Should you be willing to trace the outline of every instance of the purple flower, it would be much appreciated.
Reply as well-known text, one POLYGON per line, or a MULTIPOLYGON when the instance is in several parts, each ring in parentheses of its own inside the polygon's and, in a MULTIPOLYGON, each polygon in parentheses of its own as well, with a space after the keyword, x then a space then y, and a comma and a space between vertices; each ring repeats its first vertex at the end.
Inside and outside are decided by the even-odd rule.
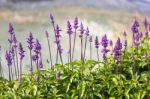
POLYGON ((134 36, 134 44, 135 46, 139 46, 140 42, 140 33, 136 33, 134 36))
POLYGON ((55 23, 54 18, 52 14, 50 14, 50 20, 53 25, 55 23))
POLYGON ((8 31, 12 36, 14 33, 14 29, 12 24, 10 22, 9 25, 8 31))
POLYGON ((96 36, 95 41, 95 48, 99 48, 99 43, 98 36, 96 36))
POLYGON ((48 31, 45 31, 45 34, 48 39, 49 36, 48 31))
POLYGON ((39 56, 35 55, 32 55, 32 60, 34 61, 38 60, 39 56))
POLYGON ((89 28, 87 26, 86 32, 86 36, 89 36, 89 28))
POLYGON ((21 61, 24 57, 25 56, 24 53, 25 52, 23 48, 21 43, 19 43, 19 51, 20 59, 21 61))
POLYGON ((33 45, 34 41, 33 42, 34 39, 31 32, 30 33, 28 38, 27 39, 28 47, 31 51, 33 49, 33 45))
POLYGON ((122 42, 121 44, 120 38, 118 38, 114 48, 114 51, 118 50, 116 51, 118 51, 122 49, 122 42))
POLYGON ((126 39, 124 42, 125 49, 126 48, 128 43, 126 39))
POLYGON ((41 44, 40 44, 38 39, 36 39, 36 41, 34 45, 34 52, 37 54, 39 54, 41 50, 41 44))
POLYGON ((17 42, 18 42, 15 35, 14 34, 12 40, 14 44, 14 47, 17 48, 17 42))
POLYGON ((145 27, 146 31, 147 29, 149 24, 147 20, 147 18, 145 18, 143 23, 145 27))
POLYGON ((8 41, 11 45, 13 42, 12 37, 10 37, 9 39, 8 37, 8 41))
POLYGON ((82 38, 85 30, 83 26, 82 21, 80 25, 80 31, 79 29, 80 33, 79 37, 82 38))
POLYGON ((137 20, 134 20, 134 21, 131 27, 131 31, 134 33, 137 33, 138 31, 139 24, 137 20))
POLYGON ((114 53, 114 59, 116 60, 116 64, 119 64, 120 62, 121 52, 120 52, 122 48, 122 44, 120 40, 120 38, 118 38, 113 51, 114 53))
POLYGON ((70 21, 67 21, 67 34, 70 35, 73 33, 72 28, 70 21))
POLYGON ((14 47, 12 47, 10 52, 11 52, 12 57, 16 56, 15 55, 15 54, 14 50, 15 52, 14 47))
POLYGON ((8 66, 11 66, 12 64, 12 56, 10 51, 6 51, 5 56, 7 63, 8 66))
POLYGON ((143 33, 141 31, 140 34, 140 40, 143 36, 143 33))
POLYGON ((59 27, 57 23, 55 31, 56 33, 56 35, 55 35, 58 40, 61 36, 60 33, 61 29, 59 27))
POLYGON ((38 69, 43 68, 43 65, 42 60, 40 60, 38 65, 38 69))
POLYGON ((75 17, 74 22, 74 27, 73 25, 74 29, 76 29, 78 28, 78 17, 75 17))
POLYGON ((102 37, 101 44, 103 47, 102 51, 101 51, 103 54, 103 58, 105 61, 106 57, 106 56, 109 51, 107 48, 109 42, 107 38, 106 34, 102 37))
POLYGON ((101 52, 103 53, 103 58, 105 61, 106 57, 106 56, 109 51, 109 49, 105 48, 103 48, 101 52))
POLYGON ((89 41, 90 42, 94 41, 92 40, 92 36, 90 36, 89 41))
POLYGON ((63 50, 60 44, 58 44, 57 50, 58 50, 61 55, 63 50))
POLYGON ((102 46, 106 48, 107 47, 109 42, 108 41, 106 34, 102 37, 102 38, 101 42, 102 46))
POLYGON ((59 80, 60 78, 60 70, 57 70, 56 73, 56 79, 59 80))

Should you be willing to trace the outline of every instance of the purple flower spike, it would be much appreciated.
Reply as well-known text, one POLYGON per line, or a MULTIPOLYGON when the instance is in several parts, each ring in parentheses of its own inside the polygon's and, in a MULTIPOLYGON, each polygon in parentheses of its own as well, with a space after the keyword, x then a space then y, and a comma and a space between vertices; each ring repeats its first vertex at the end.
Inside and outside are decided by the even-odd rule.
POLYGON ((133 25, 132 23, 131 29, 133 33, 138 33, 138 30, 139 24, 137 20, 134 20, 133 25))
POLYGON ((10 46, 13 42, 12 37, 11 37, 9 38, 8 39, 9 44, 10 42, 10 46))
POLYGON ((55 29, 56 34, 57 35, 55 35, 57 39, 61 37, 60 33, 61 29, 59 27, 57 23, 56 27, 56 31, 55 29))
POLYGON ((140 33, 136 33, 138 34, 134 35, 134 44, 135 46, 139 46, 140 42, 140 33))
POLYGON ((59 80, 60 78, 60 70, 57 70, 56 73, 56 79, 59 80))
POLYGON ((54 18, 52 14, 50 14, 50 20, 53 25, 55 23, 54 18))
POLYGON ((78 17, 75 17, 74 24, 74 29, 77 29, 78 27, 78 17))
POLYGON ((140 39, 142 39, 143 35, 142 31, 141 33, 140 31, 140 39))
POLYGON ((89 41, 90 42, 92 42, 93 41, 92 36, 90 36, 89 41))
POLYGON ((12 65, 12 56, 10 51, 6 51, 5 57, 7 61, 7 65, 10 66, 12 65))
POLYGON ((146 31, 148 28, 149 22, 148 24, 147 18, 145 18, 143 23, 145 27, 146 31))
POLYGON ((86 32, 86 36, 89 36, 89 32, 90 32, 88 27, 87 26, 86 32))
POLYGON ((12 36, 14 33, 14 29, 12 24, 10 22, 9 25, 8 31, 12 36))
POLYGON ((60 44, 58 46, 58 50, 61 55, 63 50, 60 44))
POLYGON ((39 57, 36 55, 32 55, 32 59, 35 63, 36 61, 36 59, 37 61, 39 57))
POLYGON ((70 21, 68 21, 67 24, 67 34, 70 35, 73 33, 72 28, 70 21))
POLYGON ((43 68, 43 64, 41 60, 40 60, 38 65, 38 69, 43 68))
POLYGON ((103 47, 107 47, 109 42, 108 41, 106 34, 102 37, 102 39, 101 43, 103 47))
POLYGON ((11 51, 6 51, 5 56, 9 70, 9 80, 11 80, 12 76, 12 71, 11 73, 12 68, 10 67, 12 64, 12 58, 11 51))
POLYGON ((85 30, 81 21, 80 28, 80 33, 79 37, 82 38, 85 30))
POLYGON ((103 54, 103 58, 105 61, 107 57, 106 56, 109 51, 107 48, 109 42, 107 38, 106 34, 102 37, 101 44, 103 47, 102 51, 101 51, 103 54))
POLYGON ((23 59, 25 55, 24 54, 25 52, 23 48, 21 43, 19 43, 19 50, 20 60, 22 60, 23 59))
POLYGON ((120 40, 120 38, 118 38, 115 46, 114 51, 117 50, 117 51, 122 49, 122 44, 120 40))
POLYGON ((14 34, 12 40, 14 44, 14 47, 17 48, 17 44, 18 42, 15 35, 14 34))
POLYGON ((40 44, 38 39, 36 39, 34 51, 36 54, 39 54, 41 50, 41 44, 40 44))
POLYGON ((126 48, 128 43, 126 39, 124 42, 125 49, 126 48))
POLYGON ((99 43, 98 36, 96 36, 95 41, 95 48, 99 48, 99 43))
POLYGON ((114 59, 116 60, 116 64, 119 64, 120 60, 121 54, 120 50, 122 49, 122 44, 120 40, 120 38, 118 38, 113 51, 114 53, 114 59))
POLYGON ((45 31, 45 34, 48 39, 49 37, 48 31, 45 31))
POLYGON ((27 39, 28 47, 31 51, 33 49, 33 45, 34 41, 33 42, 34 39, 31 32, 30 33, 28 38, 27 39))

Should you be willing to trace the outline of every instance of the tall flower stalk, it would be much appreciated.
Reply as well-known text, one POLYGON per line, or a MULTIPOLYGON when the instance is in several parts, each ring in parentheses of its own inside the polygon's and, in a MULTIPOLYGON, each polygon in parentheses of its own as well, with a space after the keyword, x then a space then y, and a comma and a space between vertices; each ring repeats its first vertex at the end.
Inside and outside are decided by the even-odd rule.
POLYGON ((92 44, 93 40, 91 35, 89 38, 90 48, 90 60, 92 60, 92 44))
POLYGON ((19 74, 17 74, 17 71, 15 59, 14 47, 12 47, 11 52, 12 56, 12 60, 14 67, 16 79, 17 79, 19 74))
POLYGON ((84 50, 83 61, 85 58, 86 52, 87 42, 89 34, 89 30, 87 26, 86 32, 85 36, 86 34, 85 41, 84 50))
POLYGON ((99 44, 98 36, 96 36, 95 41, 95 46, 97 55, 97 59, 99 62, 99 51, 98 51, 100 43, 99 44))
POLYGON ((13 46, 11 46, 15 49, 14 50, 16 61, 17 68, 18 74, 18 78, 19 76, 19 66, 18 53, 16 52, 18 52, 17 48, 18 46, 18 42, 14 33, 12 40, 13 42, 13 46))
POLYGON ((12 75, 11 77, 12 74, 11 72, 12 64, 12 56, 10 51, 6 51, 5 56, 7 62, 9 75, 9 81, 13 80, 12 79, 12 75))
POLYGON ((85 30, 82 23, 80 25, 80 35, 79 35, 81 43, 81 61, 83 61, 83 35, 85 30))
POLYGON ((132 54, 133 64, 134 68, 133 66, 134 70, 133 70, 136 76, 136 63, 134 57, 134 46, 138 46, 139 44, 138 36, 139 34, 139 28, 138 30, 139 26, 139 22, 136 20, 135 19, 131 27, 132 35, 132 54))
POLYGON ((76 34, 78 33, 76 33, 79 26, 78 25, 78 17, 75 17, 74 22, 74 27, 73 25, 74 29, 74 37, 73 46, 72 57, 72 61, 74 57, 74 53, 76 41, 76 34))
POLYGON ((34 39, 31 32, 30 31, 29 37, 27 39, 28 46, 27 46, 29 50, 30 55, 29 53, 30 57, 30 66, 31 78, 33 74, 33 69, 32 56, 33 45, 34 41, 33 42, 34 39))
POLYGON ((40 58, 39 54, 41 53, 41 44, 40 44, 38 39, 36 39, 34 46, 35 57, 37 70, 38 70, 39 58, 40 58))
POLYGON ((53 66, 52 58, 51 51, 51 47, 49 39, 49 35, 47 31, 45 31, 46 36, 48 44, 49 56, 50 61, 51 65, 51 69, 53 66))
MULTIPOLYGON (((71 49, 72 51, 71 45, 72 47, 71 42, 71 38, 72 32, 73 34, 72 27, 70 21, 68 21, 67 24, 67 33, 69 36, 69 55, 70 65, 72 61, 72 52, 71 49)), ((72 69, 73 69, 73 68, 72 67, 72 69)))
MULTIPOLYGON (((63 50, 60 43, 61 41, 60 37, 61 38, 60 32, 61 30, 58 25, 56 25, 55 32, 56 33, 55 38, 55 42, 57 47, 57 51, 60 57, 60 60, 63 66, 62 54, 62 50, 63 50)), ((57 60, 58 62, 58 59, 57 60)), ((57 62, 56 61, 56 63, 57 63, 57 62)))
POLYGON ((104 62, 106 62, 107 54, 109 51, 109 49, 107 49, 109 41, 108 40, 106 34, 102 37, 101 44, 103 47, 101 52, 103 53, 103 58, 104 62))
POLYGON ((120 38, 118 38, 113 51, 114 53, 115 67, 115 71, 118 76, 119 72, 119 68, 118 65, 120 64, 121 60, 120 61, 121 55, 122 43, 121 44, 120 38))
MULTIPOLYGON (((52 24, 53 29, 55 37, 55 42, 57 41, 56 38, 57 40, 56 35, 57 35, 56 32, 57 30, 55 28, 55 23, 54 18, 52 14, 50 14, 50 21, 52 24)), ((57 49, 56 56, 56 65, 58 62, 58 57, 59 51, 57 49)), ((57 48, 58 48, 58 47, 57 46, 57 48)))
POLYGON ((22 61, 25 55, 24 54, 25 51, 24 50, 21 43, 19 43, 19 49, 20 61, 20 71, 19 82, 21 82, 22 78, 22 61))
POLYGON ((10 46, 10 50, 11 49, 13 41, 14 29, 12 24, 10 23, 9 22, 8 32, 10 35, 9 39, 8 40, 10 44, 9 48, 10 46))

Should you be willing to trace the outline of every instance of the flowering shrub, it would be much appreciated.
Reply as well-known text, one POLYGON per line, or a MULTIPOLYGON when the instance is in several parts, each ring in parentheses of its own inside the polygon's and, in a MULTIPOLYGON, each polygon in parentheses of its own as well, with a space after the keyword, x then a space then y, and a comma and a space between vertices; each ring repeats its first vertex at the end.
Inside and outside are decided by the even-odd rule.
POLYGON ((38 98, 45 99, 100 99, 150 99, 150 38, 149 34, 150 25, 145 18, 144 24, 145 30, 140 32, 139 26, 139 22, 135 19, 131 28, 132 34, 132 45, 128 47, 127 35, 125 31, 123 34, 125 40, 123 43, 119 37, 115 43, 108 39, 106 33, 100 41, 98 36, 95 37, 95 42, 93 42, 93 37, 88 33, 90 33, 89 29, 84 27, 82 23, 79 25, 78 19, 76 16, 73 26, 69 20, 67 23, 67 32, 69 40, 68 59, 68 63, 64 64, 62 55, 63 51, 61 44, 61 30, 59 26, 55 22, 54 17, 50 14, 50 19, 52 24, 55 36, 56 52, 56 62, 54 65, 54 60, 52 60, 51 50, 51 46, 48 31, 45 32, 47 40, 48 45, 50 68, 46 69, 43 68, 43 63, 41 51, 42 47, 38 39, 35 39, 31 32, 27 40, 28 47, 30 58, 30 73, 22 73, 22 62, 24 61, 25 53, 27 53, 21 43, 18 43, 14 31, 13 25, 10 22, 8 31, 10 35, 9 42, 9 48, 6 52, 5 58, 8 66, 9 80, 2 77, 0 79, 0 98, 5 99, 34 99, 38 98), (82 59, 74 60, 74 51, 76 47, 76 39, 79 31, 80 45, 81 51, 80 55, 82 59), (94 43, 95 45, 97 60, 92 59, 92 45, 94 43), (90 57, 89 61, 85 56, 88 43, 90 46, 90 57), (99 60, 100 52, 102 53, 103 60, 99 60), (33 67, 37 67, 34 70, 33 67), (12 75, 14 71, 15 75, 12 75), (100 46, 102 49, 100 50, 100 46))

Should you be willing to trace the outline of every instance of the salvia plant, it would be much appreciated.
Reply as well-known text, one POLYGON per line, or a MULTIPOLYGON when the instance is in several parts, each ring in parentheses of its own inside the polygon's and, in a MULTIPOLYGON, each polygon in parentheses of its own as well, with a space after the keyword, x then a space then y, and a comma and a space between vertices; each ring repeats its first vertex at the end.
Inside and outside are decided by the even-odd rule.
POLYGON ((62 30, 55 20, 52 14, 50 14, 50 21, 54 34, 55 41, 51 41, 48 31, 45 31, 45 35, 47 44, 47 53, 49 53, 49 58, 47 59, 48 69, 42 64, 47 62, 43 58, 42 50, 42 46, 39 40, 33 36, 31 31, 26 39, 26 43, 25 45, 19 42, 12 23, 9 23, 8 31, 9 35, 8 41, 9 47, 5 52, 5 59, 7 63, 8 71, 8 78, 4 76, 2 68, 1 59, 0 62, 0 99, 150 99, 150 38, 149 34, 150 30, 150 25, 146 17, 143 22, 138 22, 137 18, 132 23, 130 32, 122 32, 123 40, 120 36, 114 41, 108 38, 106 34, 102 35, 102 37, 96 36, 91 35, 88 27, 83 25, 82 21, 79 25, 78 17, 75 17, 73 24, 71 21, 67 21, 66 28, 67 26, 67 30, 62 30), (62 35, 68 34, 68 47, 63 49, 62 40, 62 35), (29 60, 28 68, 29 72, 23 72, 24 64, 26 62, 24 59, 26 56, 29 60), (81 58, 77 59, 74 58, 76 52, 76 48, 80 49, 80 53, 76 54, 81 58), (80 41, 80 45, 76 45, 77 37, 80 41), (128 41, 129 35, 132 35, 132 41, 128 41), (68 63, 64 62, 63 58, 68 58, 68 63), (56 47, 56 51, 52 51, 52 47, 56 47), (68 51, 67 55, 63 54, 66 51, 68 51), (87 50, 89 50, 89 55, 87 55, 87 50), (51 56, 53 52, 56 56, 51 56), (63 34, 62 31, 65 31, 66 34, 63 34), (25 47, 28 49, 25 52, 25 47), (96 56, 96 59, 92 58, 96 56), (91 52, 95 51, 95 53, 91 52), (145 27, 142 29, 140 28, 145 27))

